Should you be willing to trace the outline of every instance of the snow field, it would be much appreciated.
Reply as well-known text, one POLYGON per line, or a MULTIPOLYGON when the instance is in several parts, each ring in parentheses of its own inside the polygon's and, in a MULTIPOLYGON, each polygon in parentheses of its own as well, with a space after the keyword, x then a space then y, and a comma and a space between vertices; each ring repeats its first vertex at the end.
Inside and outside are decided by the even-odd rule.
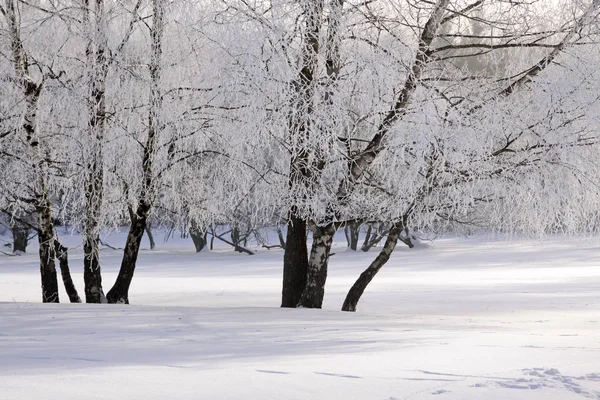
MULTIPOLYGON (((340 241, 331 260, 324 310, 279 309, 282 251, 261 249, 252 257, 223 249, 194 255, 191 243, 180 241, 160 242, 156 251, 142 251, 130 295, 132 305, 40 304, 39 274, 34 245, 21 257, 0 256, 0 400, 99 399, 525 399, 600 399, 600 241, 553 238, 541 243, 530 241, 514 243, 481 239, 452 238, 438 240, 431 247, 416 249, 399 248, 365 292, 357 313, 338 312, 348 288, 376 254, 346 251, 340 241)), ((105 249, 101 254, 105 289, 111 286, 120 262, 120 251, 105 249)), ((81 250, 76 248, 69 254, 73 276, 82 295, 81 250)), ((64 237, 70 247, 76 247, 80 237, 64 237)), ((115 235, 107 240, 113 244, 125 239, 115 235)))

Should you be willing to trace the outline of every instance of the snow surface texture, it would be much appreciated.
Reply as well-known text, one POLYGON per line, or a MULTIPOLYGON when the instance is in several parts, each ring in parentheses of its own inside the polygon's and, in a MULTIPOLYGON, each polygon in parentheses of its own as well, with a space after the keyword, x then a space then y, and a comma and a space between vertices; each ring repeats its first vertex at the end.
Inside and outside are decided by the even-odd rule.
MULTIPOLYGON (((367 290, 356 313, 338 312, 348 288, 377 253, 347 252, 340 240, 332 258, 323 310, 280 309, 282 251, 261 249, 253 257, 223 249, 194 255, 191 241, 157 242, 158 250, 142 252, 130 294, 132 305, 40 304, 39 279, 35 245, 28 248, 28 254, 18 257, 0 256, 0 400, 89 399, 369 399, 381 400, 418 399, 600 399, 600 242, 581 240, 512 243, 463 238, 438 240, 431 248, 398 249, 367 290)), ((115 279, 121 253, 107 248, 101 253, 106 291, 115 279)), ((79 291, 82 296, 81 248, 74 248, 69 257, 79 291)), ((72 248, 80 244, 80 237, 61 237, 72 248)), ((115 247, 125 238, 114 234, 106 239, 115 247)), ((64 291, 60 300, 68 301, 64 291)))

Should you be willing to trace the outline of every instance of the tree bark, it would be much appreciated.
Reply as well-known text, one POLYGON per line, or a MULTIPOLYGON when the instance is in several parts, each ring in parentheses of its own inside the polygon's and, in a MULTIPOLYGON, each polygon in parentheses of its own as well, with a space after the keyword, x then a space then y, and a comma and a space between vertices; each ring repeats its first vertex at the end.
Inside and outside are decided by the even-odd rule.
POLYGON ((313 233, 313 241, 308 266, 306 284, 300 300, 298 306, 306 308, 322 308, 326 278, 327 278, 328 262, 334 235, 336 231, 334 224, 330 224, 324 227, 315 227, 312 229, 313 233))
POLYGON ((86 303, 106 303, 106 298, 102 286, 102 279, 99 258, 99 234, 97 230, 96 233, 88 232, 84 239, 84 275, 84 290, 86 299, 86 303))
MULTIPOLYGON (((316 0, 302 3, 304 7, 305 25, 302 41, 302 64, 298 76, 294 82, 295 94, 293 101, 296 111, 289 124, 290 136, 297 149, 290 159, 289 187, 292 192, 297 186, 309 187, 314 167, 309 159, 311 150, 309 146, 310 118, 314 111, 314 96, 316 88, 316 78, 320 45, 319 38, 321 28, 324 0, 316 0)), ((282 297, 282 307, 297 307, 305 285, 308 267, 307 240, 306 233, 307 223, 298 213, 298 207, 294 204, 289 211, 288 228, 284 253, 284 263, 282 297)), ((298 200, 302 200, 301 194, 298 200)))
POLYGON ((286 246, 285 238, 284 237, 281 229, 280 226, 277 226, 277 230, 278 238, 281 248, 285 250, 286 246))
POLYGON ((76 289, 71 276, 68 261, 68 249, 62 245, 59 241, 55 239, 54 244, 55 249, 57 258, 58 258, 61 271, 61 275, 65 289, 69 297, 71 303, 81 303, 81 300, 76 289))
POLYGON ((59 297, 57 273, 55 264, 54 231, 51 220, 50 205, 49 200, 45 200, 36 206, 38 221, 38 236, 39 246, 40 268, 42 295, 42 303, 59 303, 59 297))
POLYGON ((193 242, 197 253, 201 251, 206 247, 207 241, 207 232, 201 229, 194 223, 192 223, 189 229, 189 233, 191 238, 193 242))
POLYGON ((155 243, 150 223, 148 223, 145 229, 146 234, 150 243, 150 249, 153 250, 155 249, 155 243))
POLYGON ((308 265, 307 234, 307 229, 306 222, 301 218, 297 217, 292 214, 288 223, 286 239, 285 243, 283 277, 282 300, 281 307, 293 308, 297 307, 306 284, 308 265))
POLYGON ((15 221, 11 226, 11 230, 13 237, 13 247, 12 249, 13 253, 26 253, 26 249, 28 242, 28 237, 30 230, 29 228, 15 221))
POLYGON ((398 241, 399 236, 403 228, 395 225, 389 232, 384 246, 376 258, 360 276, 348 292, 342 307, 342 311, 356 311, 357 304, 368 285, 379 271, 388 261, 398 241))
POLYGON ((124 253, 118 276, 115 283, 106 296, 107 302, 110 303, 129 304, 129 300, 128 293, 135 270, 138 255, 142 238, 145 230, 148 214, 150 207, 142 203, 138 208, 135 217, 131 224, 125 246, 124 253))
POLYGON ((99 235, 99 228, 103 198, 103 183, 104 179, 103 166, 103 144, 106 127, 106 80, 108 71, 106 27, 104 4, 104 0, 95 0, 93 14, 95 18, 90 21, 89 14, 88 0, 85 0, 84 19, 86 24, 92 26, 90 38, 86 51, 89 65, 91 69, 89 74, 88 123, 88 135, 91 151, 87 165, 87 173, 85 190, 86 210, 83 222, 84 244, 84 287, 86 303, 98 303, 105 302, 105 296, 103 291, 99 253, 100 240, 99 235))
POLYGON ((348 241, 348 245, 351 250, 356 251, 358 247, 361 223, 351 223, 346 226, 347 237, 348 241))
POLYGON ((20 28, 18 22, 16 6, 14 1, 8 1, 5 15, 7 19, 11 45, 12 61, 15 74, 19 77, 25 105, 25 111, 21 128, 28 147, 28 153, 33 179, 33 188, 34 204, 37 217, 42 297, 43 302, 59 302, 58 284, 55 264, 54 235, 47 181, 47 167, 45 155, 41 147, 39 133, 37 129, 37 120, 38 102, 43 86, 43 82, 37 83, 33 81, 29 72, 29 61, 20 36, 20 28))

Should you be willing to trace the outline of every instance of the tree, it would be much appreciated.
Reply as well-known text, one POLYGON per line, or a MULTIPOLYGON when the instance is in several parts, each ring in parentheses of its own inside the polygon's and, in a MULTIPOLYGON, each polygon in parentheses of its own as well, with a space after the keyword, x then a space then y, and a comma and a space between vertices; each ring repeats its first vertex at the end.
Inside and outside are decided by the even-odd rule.
MULTIPOLYGON (((525 173, 535 177, 534 182, 545 175, 536 170, 538 165, 548 166, 553 173, 559 172, 564 162, 556 151, 557 147, 584 148, 597 144, 596 136, 586 134, 590 126, 584 124, 572 129, 579 117, 565 108, 557 115, 556 107, 566 99, 558 97, 552 101, 552 106, 537 115, 533 112, 523 115, 522 108, 528 106, 527 101, 537 102, 544 94, 534 91, 534 96, 514 96, 541 72, 550 66, 569 44, 597 15, 600 2, 593 2, 566 30, 548 30, 551 39, 560 38, 558 42, 539 46, 551 49, 548 53, 516 74, 500 81, 506 82, 504 87, 489 90, 495 102, 492 107, 482 102, 475 106, 470 103, 456 121, 450 122, 449 112, 445 112, 442 128, 453 132, 458 125, 462 135, 483 119, 487 128, 494 123, 487 118, 492 117, 498 123, 497 115, 502 112, 506 119, 513 115, 526 120, 524 130, 514 129, 508 124, 502 124, 505 130, 498 136, 503 136, 492 149, 480 145, 471 135, 464 149, 459 141, 437 146, 430 156, 423 173, 423 185, 417 190, 390 232, 381 252, 355 283, 346 297, 342 310, 355 312, 357 303, 369 282, 388 260, 402 231, 409 221, 419 217, 413 214, 429 213, 443 219, 458 219, 478 204, 488 205, 492 203, 506 204, 506 194, 532 190, 532 186, 523 185, 525 173), (498 110, 498 103, 510 96, 512 101, 508 108, 498 110), (460 154, 461 160, 457 162, 456 156, 450 153, 460 154), (555 131, 560 131, 559 138, 553 135, 555 131), (517 106, 511 109, 516 99, 517 106)), ((466 44, 437 45, 429 52, 433 56, 443 50, 442 59, 447 60, 471 55, 461 52, 465 48, 477 55, 485 48, 485 55, 494 50, 509 48, 513 45, 502 41, 493 44, 470 41, 466 44)), ((456 96, 459 100, 454 102, 448 101, 451 109, 462 106, 469 98, 456 96)), ((467 36, 471 39, 491 38, 496 39, 501 35, 482 34, 467 36)), ((496 130, 490 135, 476 129, 480 138, 493 137, 496 130)), ((438 134, 437 144, 443 143, 444 135, 438 134)), ((522 47, 537 47, 539 40, 535 45, 521 44, 522 47)), ((469 13, 461 13, 460 18, 469 18, 469 13)), ((537 32, 528 32, 527 35, 543 35, 537 32)), ((483 73, 479 78, 480 82, 487 77, 483 73)), ((528 215, 536 213, 528 207, 528 215)), ((489 220, 492 214, 487 206, 489 220)), ((581 103, 577 108, 577 114, 581 109, 581 103)))

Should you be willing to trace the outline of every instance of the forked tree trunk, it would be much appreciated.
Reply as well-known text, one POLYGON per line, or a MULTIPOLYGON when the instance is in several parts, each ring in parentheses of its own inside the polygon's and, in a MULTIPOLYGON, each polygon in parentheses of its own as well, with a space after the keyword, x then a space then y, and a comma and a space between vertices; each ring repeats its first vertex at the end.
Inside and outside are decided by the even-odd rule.
POLYGON ((288 224, 285 244, 283 276, 282 301, 281 307, 293 308, 297 307, 306 284, 307 271, 308 267, 307 232, 306 222, 301 218, 295 216, 291 216, 288 224))
POLYGON ((342 311, 356 311, 357 304, 369 283, 371 282, 374 277, 389 259, 398 241, 399 236, 402 230, 402 226, 393 226, 389 233, 383 248, 373 262, 369 266, 360 276, 351 288, 348 293, 343 304, 342 311))
POLYGON ((13 253, 26 253, 26 249, 28 242, 28 236, 30 231, 29 227, 23 226, 25 225, 15 222, 11 226, 11 230, 13 238, 13 253))
POLYGON ((71 303, 81 303, 81 300, 75 287, 71 276, 68 261, 68 249, 62 245, 59 241, 55 239, 54 243, 56 255, 59 261, 63 283, 66 291, 69 297, 71 303))
POLYGON ((306 308, 321 308, 323 303, 325 284, 327 276, 328 262, 333 239, 336 230, 335 225, 331 224, 324 227, 315 227, 313 230, 313 241, 309 261, 306 281, 306 285, 303 292, 298 306, 306 308))
MULTIPOLYGON (((296 111, 290 121, 289 128, 297 149, 290 161, 289 187, 291 191, 297 186, 309 187, 313 171, 309 155, 310 116, 314 113, 314 96, 316 88, 316 78, 319 51, 320 45, 319 38, 321 27, 324 1, 318 0, 314 1, 303 2, 305 19, 305 29, 302 41, 302 64, 298 76, 294 82, 295 94, 293 101, 296 111)), ((306 221, 298 213, 297 206, 292 206, 289 212, 288 226, 284 254, 284 263, 282 297, 282 307, 297 307, 306 283, 308 264, 306 221)))

